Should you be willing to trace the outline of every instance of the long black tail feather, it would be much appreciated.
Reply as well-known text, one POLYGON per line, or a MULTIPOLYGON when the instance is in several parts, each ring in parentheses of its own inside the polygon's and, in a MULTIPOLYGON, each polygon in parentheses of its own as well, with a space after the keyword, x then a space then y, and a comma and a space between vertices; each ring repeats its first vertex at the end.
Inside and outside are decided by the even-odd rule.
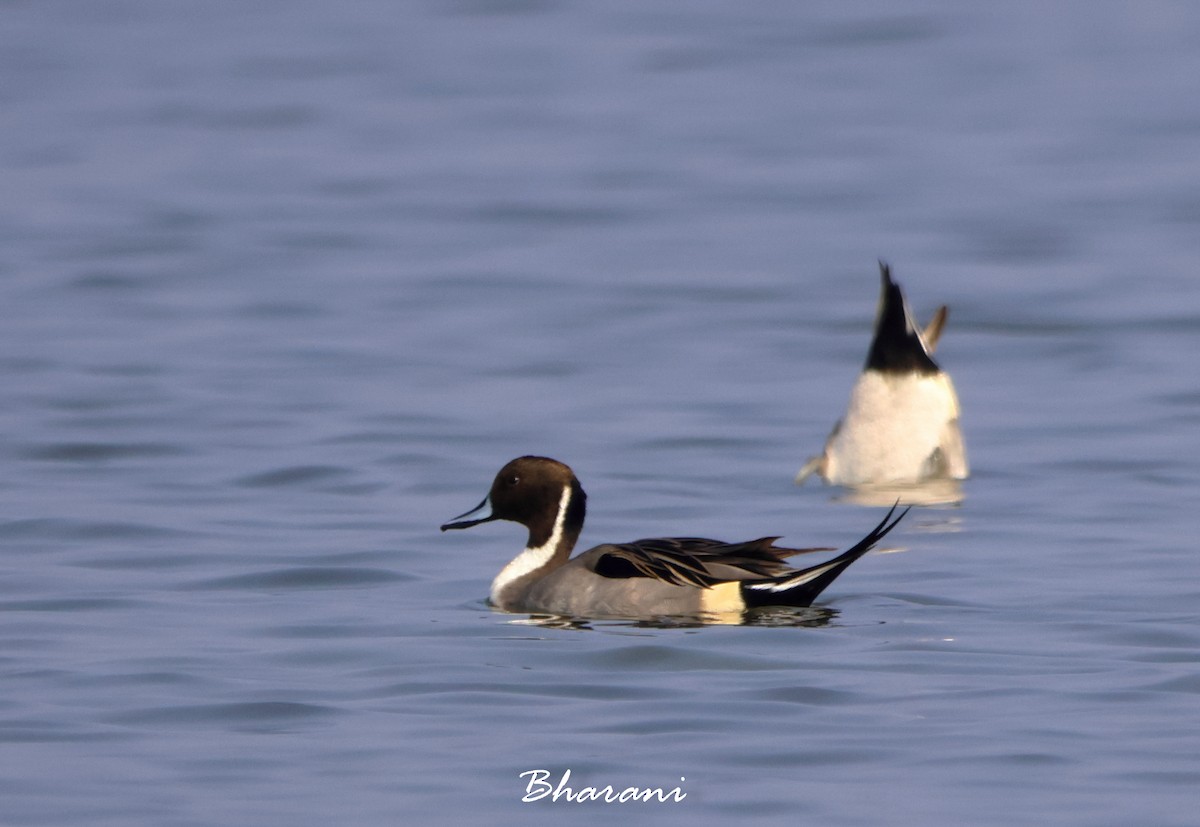
POLYGON ((869 551, 900 522, 908 512, 908 507, 892 520, 899 503, 896 503, 888 512, 876 527, 851 548, 825 563, 807 568, 769 580, 743 583, 742 595, 748 609, 766 606, 783 606, 806 607, 849 566, 869 551))

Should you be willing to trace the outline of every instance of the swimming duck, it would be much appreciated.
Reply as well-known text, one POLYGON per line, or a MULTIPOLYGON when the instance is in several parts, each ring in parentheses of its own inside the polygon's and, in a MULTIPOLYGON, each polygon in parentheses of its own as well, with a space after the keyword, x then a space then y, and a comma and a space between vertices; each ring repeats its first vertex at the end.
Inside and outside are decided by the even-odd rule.
POLYGON ((510 520, 529 528, 528 545, 493 579, 490 602, 501 610, 592 618, 637 618, 725 613, 763 606, 807 606, 844 570, 885 536, 907 512, 892 519, 895 506, 867 536, 843 553, 819 565, 801 569, 790 568, 783 560, 793 555, 830 549, 777 547, 773 536, 737 543, 690 537, 645 539, 627 543, 599 545, 570 559, 570 554, 583 528, 587 496, 570 466, 546 457, 522 456, 507 463, 498 474, 481 505, 441 526, 441 530, 463 529, 494 520, 510 520))
POLYGON ((820 455, 810 458, 795 478, 799 485, 815 472, 828 484, 847 486, 921 483, 932 480, 962 480, 969 474, 964 441, 959 427, 959 404, 952 380, 932 358, 947 318, 947 308, 941 305, 924 331, 916 325, 900 286, 892 280, 889 265, 880 261, 882 287, 873 340, 862 372, 854 385, 844 417, 833 428, 820 455))

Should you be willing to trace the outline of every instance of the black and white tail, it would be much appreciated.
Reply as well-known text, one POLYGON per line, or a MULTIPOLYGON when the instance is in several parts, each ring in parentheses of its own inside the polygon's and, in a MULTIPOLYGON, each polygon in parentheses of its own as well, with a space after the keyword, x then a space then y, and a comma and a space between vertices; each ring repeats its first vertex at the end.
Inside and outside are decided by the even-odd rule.
POLYGON ((898 504, 893 506, 876 527, 855 545, 840 555, 824 563, 797 571, 771 580, 743 582, 741 592, 747 608, 770 606, 783 606, 806 607, 849 566, 869 551, 900 522, 909 509, 907 508, 892 520, 898 504))

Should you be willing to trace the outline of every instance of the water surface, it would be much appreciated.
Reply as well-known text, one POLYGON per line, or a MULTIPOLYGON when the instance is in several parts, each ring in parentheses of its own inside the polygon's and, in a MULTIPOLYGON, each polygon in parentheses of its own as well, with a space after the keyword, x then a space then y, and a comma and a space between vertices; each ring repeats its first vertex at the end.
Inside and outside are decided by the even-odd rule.
POLYGON ((1 28, 0 431, 0 680, 0 819, 5 825, 531 823, 705 823, 1187 825, 1194 822, 1200 750, 1194 719, 1200 684, 1200 568, 1194 548, 1200 399, 1193 356, 1200 349, 1199 12, 1174 4, 856 5, 613 3, 591 10, 554 2, 168 4, 109 0, 86 4, 8 3, 1 28), (486 608, 487 583, 524 539, 513 525, 440 536, 437 525, 477 503, 505 460, 532 451, 571 463, 591 496, 585 542, 682 533, 846 546, 874 525, 881 511, 790 480, 839 416, 868 344, 880 256, 889 260, 922 319, 943 301, 952 309, 938 355, 958 384, 973 472, 958 507, 922 508, 833 586, 812 616, 754 626, 537 625, 486 608), (688 798, 674 805, 521 804, 519 773, 542 767, 583 784, 683 788, 688 798))

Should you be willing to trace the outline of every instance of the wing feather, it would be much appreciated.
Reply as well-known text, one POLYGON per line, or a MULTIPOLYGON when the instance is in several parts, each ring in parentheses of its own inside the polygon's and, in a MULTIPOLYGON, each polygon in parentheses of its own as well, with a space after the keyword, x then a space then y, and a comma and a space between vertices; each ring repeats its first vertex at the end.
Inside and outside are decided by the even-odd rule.
POLYGON ((684 537, 645 539, 623 544, 609 544, 596 549, 599 553, 591 563, 596 573, 609 578, 645 577, 676 585, 686 585, 703 588, 730 581, 772 578, 787 574, 792 569, 783 561, 788 557, 811 552, 833 550, 826 548, 791 548, 774 546, 777 537, 766 537, 739 543, 727 543, 705 538, 684 537))

